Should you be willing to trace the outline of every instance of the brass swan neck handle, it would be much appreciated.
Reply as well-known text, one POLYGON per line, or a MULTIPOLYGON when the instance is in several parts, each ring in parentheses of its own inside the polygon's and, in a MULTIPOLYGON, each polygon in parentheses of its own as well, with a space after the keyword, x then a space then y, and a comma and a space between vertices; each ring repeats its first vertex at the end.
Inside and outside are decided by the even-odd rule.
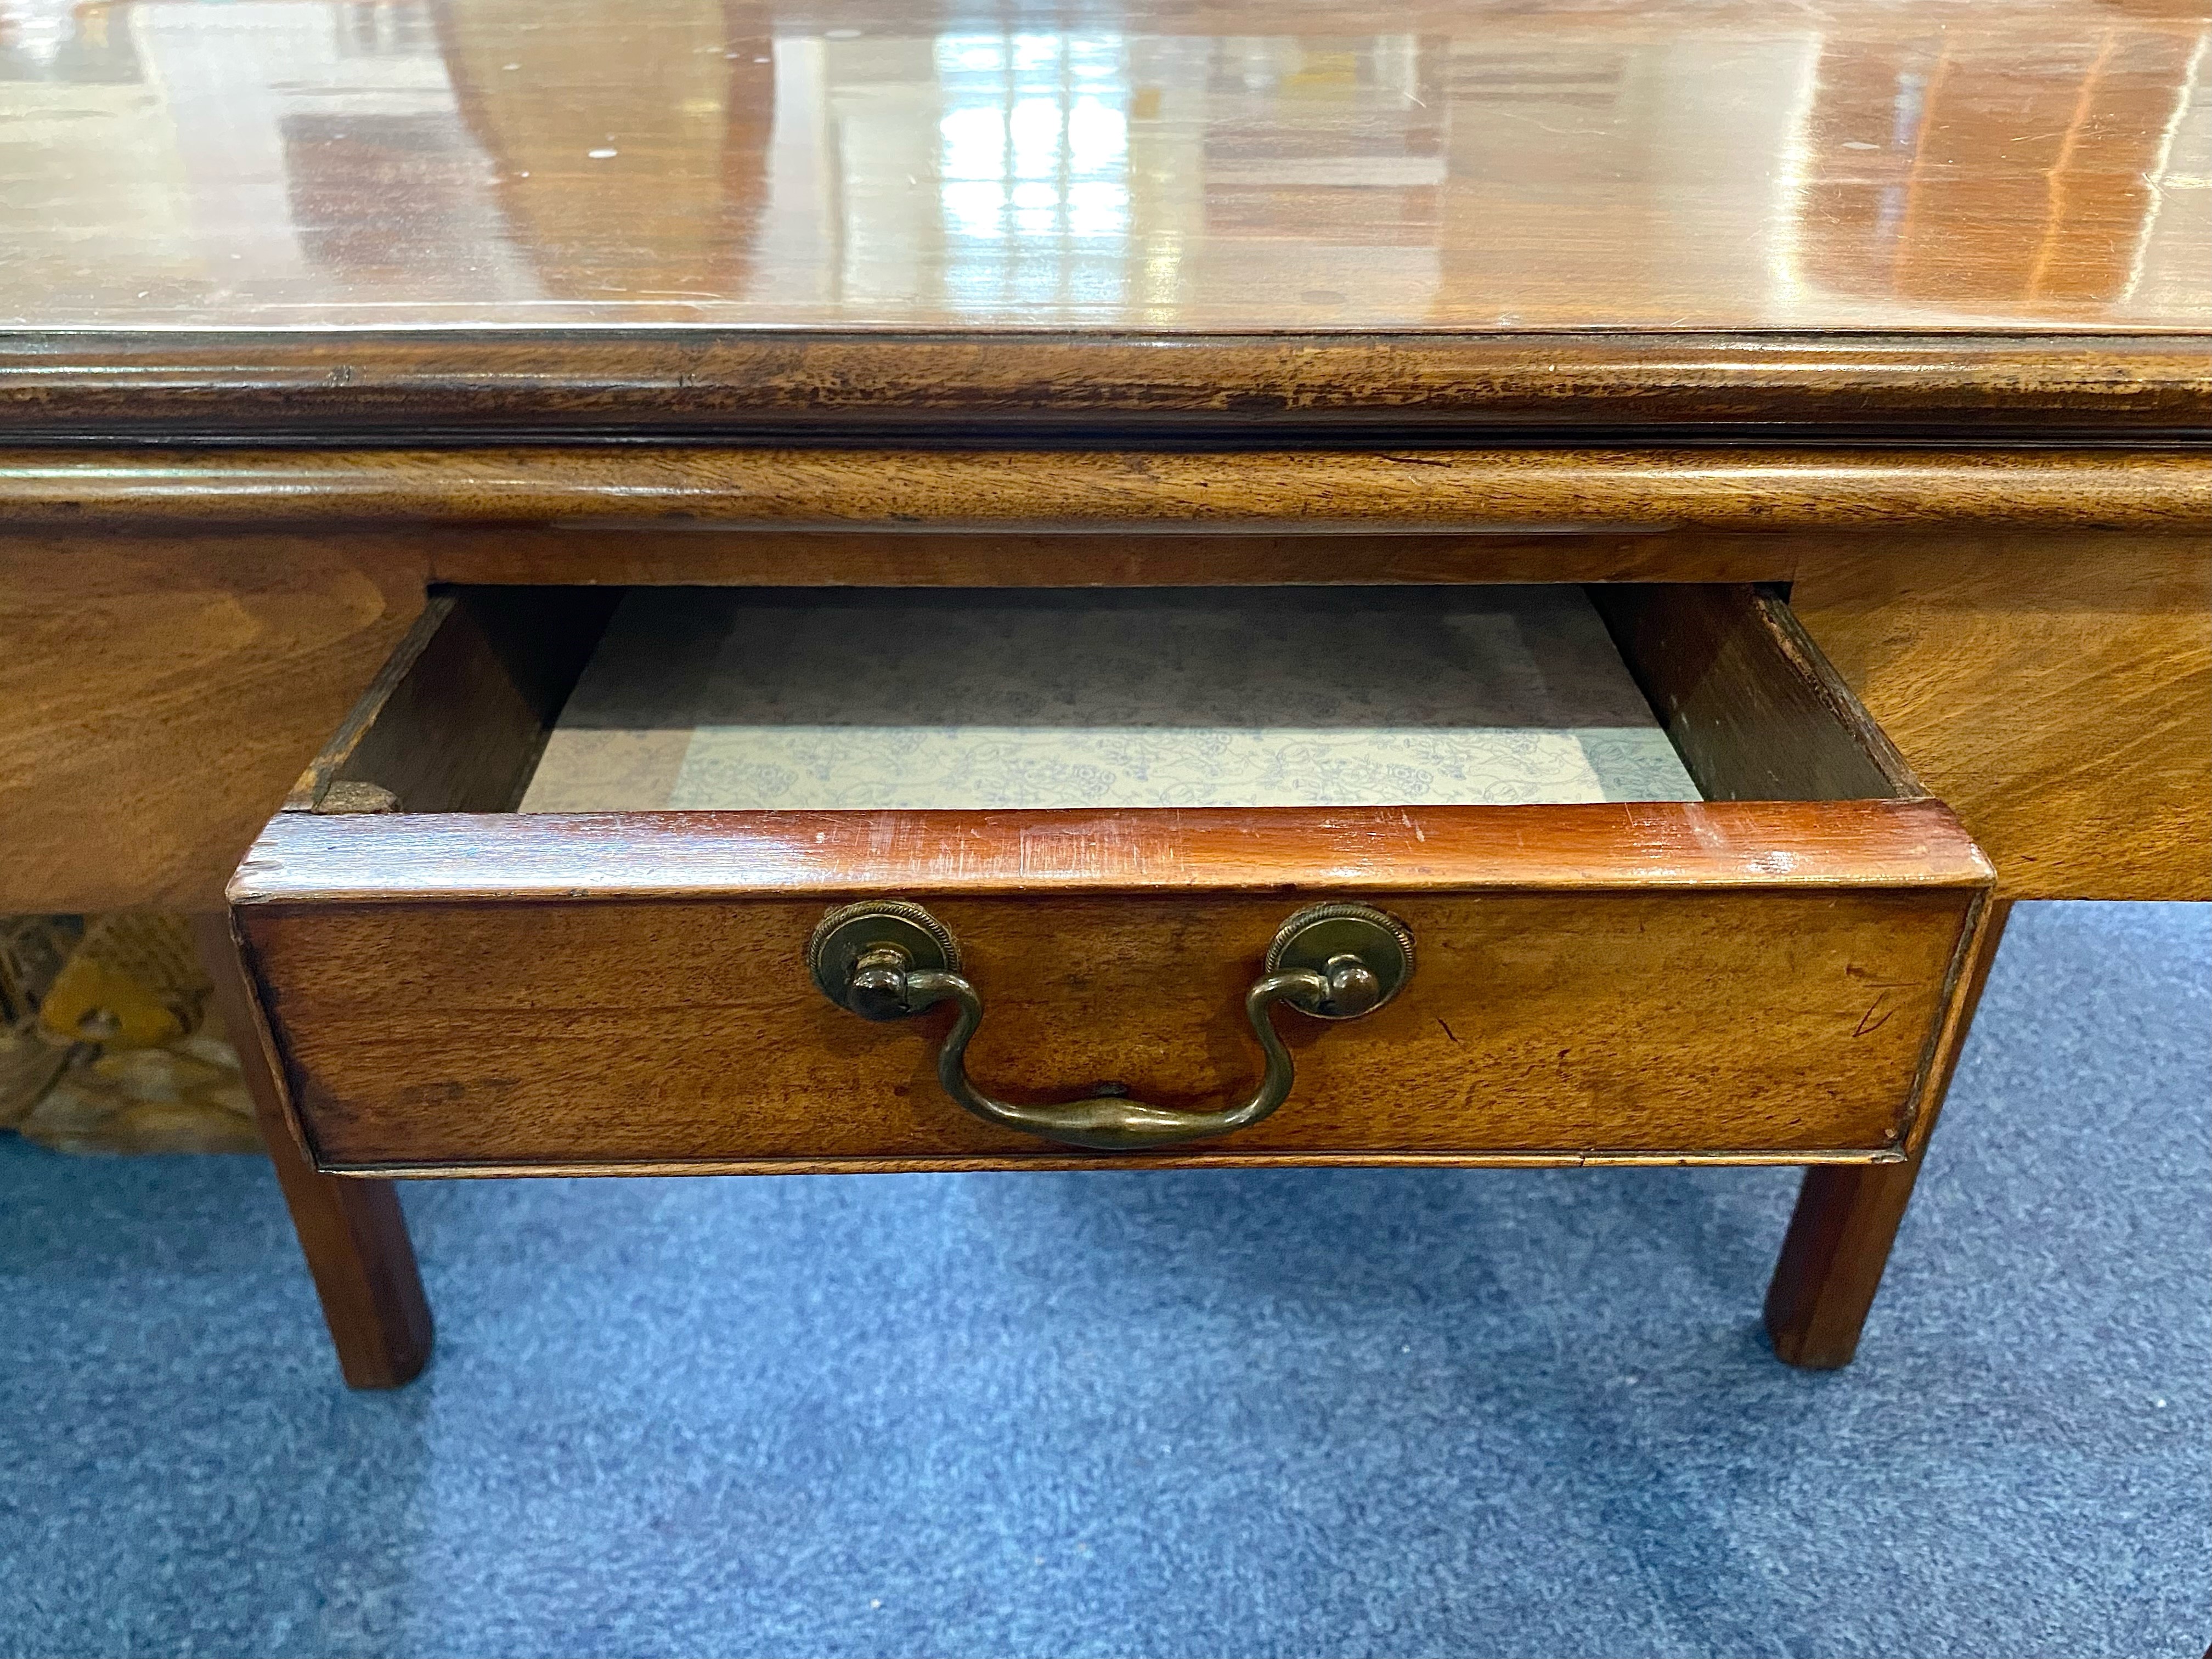
POLYGON ((1294 1060, 1271 1023, 1270 1010, 1279 1000, 1310 1012, 1326 995, 1326 983, 1318 973, 1297 972, 1262 976, 1252 986, 1245 999, 1246 1015, 1267 1058, 1262 1077, 1249 1096, 1240 1103, 1200 1113, 1164 1109, 1112 1092, 1051 1104, 1024 1106, 998 1101, 976 1088, 965 1072, 965 1051, 983 1016, 982 997, 969 981, 957 974, 924 970, 907 975, 906 985, 915 1012, 947 999, 957 1004, 957 1016, 937 1056, 939 1083, 951 1099, 979 1118, 1059 1143, 1103 1151, 1141 1150, 1225 1134, 1265 1119, 1286 1099, 1294 1079, 1294 1060))
POLYGON ((1279 1108, 1295 1083, 1294 1061, 1272 1023, 1278 1003, 1322 1019, 1355 1018, 1388 1002, 1411 975, 1412 937, 1395 919, 1362 905, 1310 906, 1285 924, 1267 953, 1266 969, 1245 994, 1244 1013, 1266 1059, 1262 1076, 1249 1097, 1207 1112, 1162 1109, 1107 1089, 1081 1099, 1024 1106, 997 1100, 977 1087, 966 1072, 966 1051, 985 1014, 982 994, 959 970, 958 948, 949 932, 919 906, 889 901, 845 907, 826 917, 809 945, 809 964, 817 984, 831 1000, 870 1020, 901 1020, 950 1000, 957 1015, 937 1055, 938 1079, 947 1097, 979 1119, 1058 1143, 1106 1152, 1136 1151, 1218 1137, 1255 1124, 1279 1108))

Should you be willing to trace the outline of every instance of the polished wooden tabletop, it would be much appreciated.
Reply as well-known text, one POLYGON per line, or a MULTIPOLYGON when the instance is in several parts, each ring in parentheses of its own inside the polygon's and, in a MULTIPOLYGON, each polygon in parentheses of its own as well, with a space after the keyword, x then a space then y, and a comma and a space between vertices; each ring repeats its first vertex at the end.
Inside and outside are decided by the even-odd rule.
POLYGON ((1012 9, 871 0, 841 5, 793 0, 0 0, 0 325, 21 329, 532 327, 585 324, 1113 332, 1593 330, 2159 331, 2212 325, 2212 125, 2205 9, 2192 0, 1463 1, 1389 8, 1155 0, 1012 9))

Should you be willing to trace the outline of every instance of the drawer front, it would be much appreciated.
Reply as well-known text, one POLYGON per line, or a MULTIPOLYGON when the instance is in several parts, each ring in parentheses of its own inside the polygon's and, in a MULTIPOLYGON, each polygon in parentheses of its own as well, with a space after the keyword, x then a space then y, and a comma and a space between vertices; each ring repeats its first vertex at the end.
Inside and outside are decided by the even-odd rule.
POLYGON ((1118 815, 909 813, 855 825, 846 814, 655 814, 635 820, 462 817, 425 823, 396 844, 385 818, 293 817, 267 836, 247 872, 263 896, 239 914, 314 1155, 329 1169, 538 1169, 1064 1160, 1068 1150, 973 1118, 945 1095, 933 1069, 950 1012, 873 1024, 827 999, 806 971, 809 938, 832 905, 875 894, 833 884, 866 861, 951 931, 986 1012, 967 1057, 977 1085, 1001 1098, 1037 1103, 1116 1085, 1157 1107, 1202 1109, 1251 1091, 1261 1059, 1241 1008, 1278 927, 1315 898, 1370 902, 1413 933, 1416 967, 1401 995, 1358 1020, 1273 1015, 1296 1060, 1296 1083, 1281 1109, 1245 1130, 1140 1161, 1307 1156, 1397 1160, 1876 1158, 1903 1146, 1987 876, 1945 809, 1929 802, 1432 808, 1414 811, 1164 811, 1115 844, 1118 815), (410 895, 391 892, 394 855, 417 873, 410 895))
MULTIPOLYGON (((383 907, 331 920, 297 912, 257 919, 253 951, 289 1046, 297 1099, 326 1167, 531 1167, 1016 1159, 1066 1155, 1065 1150, 969 1115, 945 1095, 933 1069, 951 1011, 882 1024, 861 1020, 823 997, 804 971, 804 950, 824 907, 814 902, 510 904, 470 915, 437 906, 383 907)), ((1403 994, 1365 1018, 1337 1022, 1274 1015, 1297 1066, 1291 1097, 1267 1120, 1194 1151, 1231 1154, 1747 1156, 1876 1153, 1903 1140, 1966 917, 1960 893, 1842 890, 1377 895, 1416 939, 1417 970, 1403 994)), ((938 900, 923 895, 963 947, 963 970, 987 1003, 967 1063, 979 1086, 1010 1100, 1040 1103, 1117 1085, 1153 1105, 1201 1110, 1251 1091, 1261 1059, 1240 1011, 1269 940, 1296 901, 1234 896, 938 900)))
POLYGON ((395 671, 258 844, 233 885, 234 915, 304 1142, 320 1167, 338 1171, 460 1173, 1350 1162, 1873 1161, 1903 1154, 1959 997, 1959 966, 1984 908, 1991 872, 1948 809, 1898 781, 1893 759, 1771 600, 1737 589, 1609 614, 1607 620, 1702 789, 1763 798, 1516 806, 508 813, 529 773, 518 760, 562 676, 499 679, 448 632, 395 671), (1319 1018, 1291 1004, 1267 1014, 1291 1066, 1279 1107, 1232 1132, 1147 1150, 1080 1150, 963 1109, 939 1078, 951 1004, 876 1023, 830 1000, 809 970, 809 940, 835 907, 889 898, 920 905, 957 941, 958 970, 982 1005, 963 1062, 975 1089, 1016 1109, 1107 1096, 1175 1113, 1205 1113, 1254 1094, 1264 1057, 1245 1003, 1287 918, 1316 902, 1375 906, 1411 933, 1414 967, 1399 994, 1358 1018, 1319 1018), (429 743, 408 723, 442 710, 441 685, 487 712, 462 743, 429 743))

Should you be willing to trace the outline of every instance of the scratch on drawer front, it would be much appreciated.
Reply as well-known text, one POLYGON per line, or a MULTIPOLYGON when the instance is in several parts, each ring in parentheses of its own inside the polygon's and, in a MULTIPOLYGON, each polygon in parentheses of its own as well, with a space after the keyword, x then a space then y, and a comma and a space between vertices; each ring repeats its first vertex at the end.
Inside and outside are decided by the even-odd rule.
POLYGON ((1179 837, 1154 836, 1119 818, 1110 817, 1079 827, 1024 824, 1018 836, 1017 857, 1019 872, 1025 879, 1096 874, 1112 878, 1171 879, 1186 874, 1189 865, 1179 837))
POLYGON ((1854 1037, 1869 1035, 1887 1023, 1895 1011, 1883 1006, 1888 994, 1884 990, 1861 1018, 1853 1033, 1854 1037))

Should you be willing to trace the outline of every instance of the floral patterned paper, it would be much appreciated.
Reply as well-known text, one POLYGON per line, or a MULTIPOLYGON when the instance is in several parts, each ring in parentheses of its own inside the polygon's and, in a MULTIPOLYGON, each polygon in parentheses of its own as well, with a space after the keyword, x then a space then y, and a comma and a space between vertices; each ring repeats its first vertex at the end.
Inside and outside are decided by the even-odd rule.
POLYGON ((662 590, 627 599, 549 745, 523 810, 1419 805, 1698 799, 1697 793, 1585 599, 1574 589, 1449 588, 829 593, 662 590))

